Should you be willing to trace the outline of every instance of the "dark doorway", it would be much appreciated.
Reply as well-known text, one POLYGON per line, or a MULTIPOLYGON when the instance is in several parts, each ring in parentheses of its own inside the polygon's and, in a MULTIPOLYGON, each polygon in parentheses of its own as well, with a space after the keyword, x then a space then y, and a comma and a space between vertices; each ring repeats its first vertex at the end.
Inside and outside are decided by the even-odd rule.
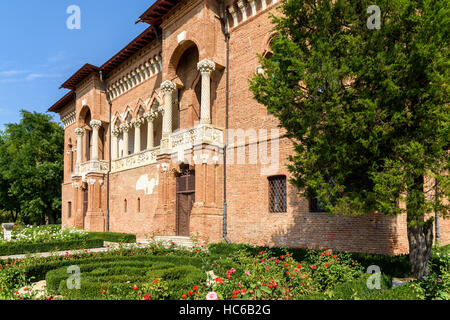
POLYGON ((187 168, 183 168, 177 178, 177 203, 176 226, 177 236, 190 236, 190 216, 195 199, 195 171, 192 171, 187 168))

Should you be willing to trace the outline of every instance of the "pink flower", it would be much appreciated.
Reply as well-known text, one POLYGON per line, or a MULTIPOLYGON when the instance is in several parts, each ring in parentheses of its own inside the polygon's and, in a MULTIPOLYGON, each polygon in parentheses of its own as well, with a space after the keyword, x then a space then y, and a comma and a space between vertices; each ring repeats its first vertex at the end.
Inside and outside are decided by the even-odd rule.
POLYGON ((245 271, 245 274, 248 276, 250 276, 250 272, 249 271, 245 271))
POLYGON ((209 292, 206 296, 206 300, 219 300, 218 296, 216 292, 209 292))

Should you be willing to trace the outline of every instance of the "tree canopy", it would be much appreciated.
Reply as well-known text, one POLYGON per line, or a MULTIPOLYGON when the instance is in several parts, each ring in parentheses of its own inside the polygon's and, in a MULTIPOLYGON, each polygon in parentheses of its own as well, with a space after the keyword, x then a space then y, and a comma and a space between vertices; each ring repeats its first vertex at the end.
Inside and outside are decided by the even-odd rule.
POLYGON ((429 213, 438 212, 447 217, 449 210, 448 200, 450 187, 448 175, 450 138, 449 63, 450 10, 448 0, 381 0, 376 3, 381 12, 379 28, 370 28, 367 20, 373 17, 366 11, 373 2, 364 0, 351 1, 335 0, 285 0, 273 20, 276 36, 271 43, 272 56, 260 59, 264 73, 256 75, 251 81, 251 88, 256 99, 280 120, 280 124, 294 142, 295 153, 291 158, 290 171, 294 174, 293 182, 307 198, 318 198, 325 209, 332 214, 358 215, 376 211, 389 215, 407 214, 410 255, 414 276, 421 277, 427 274, 426 264, 432 244, 432 218, 426 218, 429 213))
POLYGON ((64 129, 48 115, 39 113, 22 110, 20 122, 7 124, 5 130, 0 132, 0 209, 11 212, 11 217, 15 222, 18 218, 23 222, 33 224, 56 223, 61 211, 61 185, 63 178, 64 129))

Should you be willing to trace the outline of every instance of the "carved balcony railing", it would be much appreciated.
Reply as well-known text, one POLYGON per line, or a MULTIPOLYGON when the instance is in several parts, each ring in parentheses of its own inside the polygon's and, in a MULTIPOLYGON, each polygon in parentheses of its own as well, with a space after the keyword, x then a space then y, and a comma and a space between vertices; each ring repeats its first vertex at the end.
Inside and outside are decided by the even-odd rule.
POLYGON ((91 160, 81 163, 80 165, 76 165, 75 172, 74 176, 84 176, 89 173, 100 173, 104 174, 108 173, 109 165, 108 161, 102 160, 91 160))
POLYGON ((138 153, 132 154, 112 161, 112 168, 111 172, 116 172, 125 170, 135 168, 142 166, 156 163, 156 158, 158 153, 159 147, 155 147, 155 148, 147 150, 142 151, 138 153))
POLYGON ((219 128, 212 125, 205 124, 201 124, 194 127, 178 131, 172 134, 170 143, 172 149, 177 150, 183 149, 186 150, 199 145, 206 144, 214 146, 221 148, 223 147, 223 131, 219 128))

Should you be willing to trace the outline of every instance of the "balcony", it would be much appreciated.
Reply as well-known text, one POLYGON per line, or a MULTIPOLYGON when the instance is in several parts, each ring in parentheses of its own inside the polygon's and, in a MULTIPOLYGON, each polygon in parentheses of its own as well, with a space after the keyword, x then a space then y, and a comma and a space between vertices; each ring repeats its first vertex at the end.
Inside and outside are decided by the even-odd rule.
POLYGON ((142 151, 138 153, 132 154, 112 161, 112 168, 111 172, 117 172, 121 171, 135 168, 156 163, 156 158, 159 150, 159 146, 151 149, 142 151))
POLYGON ((221 148, 223 147, 223 131, 219 128, 212 125, 201 124, 194 127, 178 131, 172 134, 171 139, 171 148, 175 150, 187 150, 199 145, 206 144, 214 146, 221 148))
POLYGON ((102 160, 91 160, 81 163, 80 165, 76 165, 75 172, 76 173, 72 176, 84 176, 89 173, 99 173, 106 174, 108 171, 109 166, 108 161, 102 160))

